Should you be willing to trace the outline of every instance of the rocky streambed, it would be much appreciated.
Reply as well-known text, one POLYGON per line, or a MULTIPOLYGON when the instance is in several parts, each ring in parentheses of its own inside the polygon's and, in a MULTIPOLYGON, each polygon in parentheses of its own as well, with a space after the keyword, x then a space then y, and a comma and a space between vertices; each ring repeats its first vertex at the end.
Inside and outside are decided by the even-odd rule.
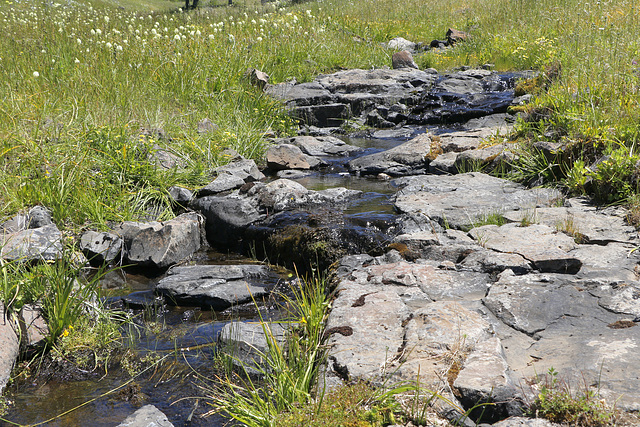
MULTIPOLYGON (((334 266, 338 277, 337 291, 327 326, 329 357, 322 375, 329 387, 360 379, 377 384, 417 380, 468 410, 481 402, 494 403, 461 422, 506 425, 541 425, 527 419, 503 420, 522 415, 537 393, 531 379, 554 369, 576 390, 592 390, 629 414, 640 410, 638 386, 640 299, 638 235, 621 208, 599 208, 580 198, 567 198, 557 190, 527 187, 482 173, 497 168, 506 172, 518 150, 505 138, 515 118, 507 113, 509 107, 527 101, 513 96, 518 75, 471 69, 443 76, 432 70, 399 69, 395 70, 349 70, 319 77, 311 83, 267 85, 266 92, 283 100, 301 123, 300 136, 275 140, 266 154, 267 169, 261 171, 254 162, 236 155, 228 165, 217 169, 217 179, 195 191, 175 187, 170 191, 180 215, 168 222, 122 223, 108 233, 87 232, 81 239, 81 248, 91 262, 136 264, 139 270, 164 272, 133 293, 120 297, 120 304, 143 307, 156 303, 180 307, 174 325, 200 331, 198 345, 230 337, 228 322, 214 323, 208 315, 194 321, 191 313, 224 312, 270 294, 279 277, 261 264, 210 261, 204 248, 242 253, 299 269, 334 266)), ((6 222, 2 257, 56 257, 61 235, 50 221, 31 221, 38 212, 6 222)), ((168 412, 171 423, 182 426, 194 408, 168 412)), ((243 324, 246 333, 236 345, 260 339, 250 324, 243 324)), ((453 408, 440 403, 439 412, 454 422, 461 417, 453 408)), ((148 400, 151 404, 170 398, 164 395, 148 400)))

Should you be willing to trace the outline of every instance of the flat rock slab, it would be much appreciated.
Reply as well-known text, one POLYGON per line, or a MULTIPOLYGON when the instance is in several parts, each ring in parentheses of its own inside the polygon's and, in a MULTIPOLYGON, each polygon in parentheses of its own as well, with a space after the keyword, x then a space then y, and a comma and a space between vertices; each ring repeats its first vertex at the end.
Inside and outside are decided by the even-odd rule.
POLYGON ((334 374, 346 381, 352 379, 366 379, 380 382, 388 372, 388 367, 402 349, 404 334, 404 323, 410 316, 410 311, 396 292, 379 290, 376 286, 357 286, 343 288, 334 302, 325 333, 329 335, 327 343, 330 347, 328 358, 330 367, 334 374), (362 299, 366 300, 361 306, 358 302, 362 299))
POLYGON ((532 263, 534 268, 542 272, 553 272, 574 274, 580 270, 582 263, 579 258, 571 255, 570 251, 578 247, 573 238, 548 226, 535 224, 526 227, 522 227, 515 223, 510 223, 502 226, 488 225, 472 229, 469 234, 483 246, 488 249, 504 253, 516 253, 532 263))
POLYGON ((118 425, 118 427, 173 427, 173 424, 168 419, 164 413, 163 413, 153 405, 145 405, 126 418, 123 422, 118 425))
POLYGON ((580 239, 583 243, 600 244, 606 244, 612 242, 620 242, 625 243, 638 241, 638 234, 634 227, 627 225, 624 218, 620 216, 609 215, 602 213, 592 206, 578 206, 574 207, 560 207, 538 208, 530 212, 518 211, 506 212, 502 215, 510 221, 520 222, 524 219, 531 222, 543 224, 556 229, 569 231, 580 239))
POLYGON ((638 275, 640 255, 636 249, 636 245, 625 243, 617 243, 613 242, 606 245, 579 245, 568 253, 582 262, 582 266, 576 277, 586 280, 591 279, 608 282, 621 281, 635 281, 639 279, 638 275))
POLYGON ((254 298, 259 298, 268 294, 268 288, 255 279, 266 278, 270 275, 266 267, 253 265, 214 265, 204 266, 181 267, 171 270, 167 276, 159 281, 155 289, 156 293, 164 295, 169 302, 177 305, 198 306, 214 310, 221 311, 235 305, 252 302, 254 298))
POLYGON ((583 287, 573 281, 571 276, 555 274, 530 274, 522 276, 515 276, 507 271, 501 275, 500 280, 492 286, 487 296, 483 300, 484 304, 503 322, 513 328, 530 336, 540 333, 552 324, 565 316, 588 318, 604 311, 598 306, 598 301, 583 287))
POLYGON ((449 176, 439 176, 433 175, 399 178, 393 182, 402 188, 396 194, 394 203, 399 212, 425 215, 442 226, 460 229, 471 229, 484 217, 510 210, 531 209, 552 204, 560 197, 560 193, 550 189, 528 189, 516 183, 476 172, 449 176))
POLYGON ((350 171, 354 173, 365 175, 384 173, 391 176, 396 176, 413 175, 427 172, 429 161, 429 155, 432 143, 431 137, 427 134, 422 134, 400 145, 385 151, 361 157, 349 162, 348 166, 350 171))

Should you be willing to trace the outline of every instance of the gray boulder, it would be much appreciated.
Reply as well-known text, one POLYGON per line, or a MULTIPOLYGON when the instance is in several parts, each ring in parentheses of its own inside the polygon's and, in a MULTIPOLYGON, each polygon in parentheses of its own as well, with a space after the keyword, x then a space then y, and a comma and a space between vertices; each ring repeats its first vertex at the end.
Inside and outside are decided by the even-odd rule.
POLYGON ((416 47, 416 43, 412 42, 401 37, 396 37, 387 43, 386 44, 386 48, 394 50, 404 50, 413 51, 416 47))
POLYGON ((27 228, 33 229, 42 227, 53 224, 51 213, 48 209, 42 206, 35 206, 28 211, 27 218, 27 228))
POLYGON ((175 204, 183 206, 187 206, 194 196, 192 191, 188 190, 188 189, 176 186, 173 186, 168 189, 170 200, 175 204))
POLYGON ((419 69, 418 65, 415 63, 410 51, 408 50, 403 50, 392 55, 392 69, 410 68, 419 69))
POLYGON ((63 250, 62 239, 62 234, 54 223, 39 228, 29 229, 5 235, 0 237, 0 257, 9 260, 38 260, 51 261, 57 259, 61 256, 63 250))
POLYGON ((201 213, 205 218, 205 228, 208 242, 213 245, 221 245, 234 247, 240 244, 240 240, 242 233, 249 225, 262 217, 253 203, 243 198, 233 197, 206 196, 195 200, 191 205, 193 209, 201 213))
POLYGON ((328 156, 345 155, 360 150, 360 148, 346 143, 338 138, 331 136, 322 136, 318 137, 308 136, 297 136, 299 137, 285 138, 275 141, 279 143, 285 143, 294 145, 300 148, 304 154, 311 156, 328 156))
POLYGON ((124 246, 124 241, 117 235, 112 233, 91 231, 87 231, 81 236, 80 243, 80 249, 84 254, 92 265, 99 265, 115 263, 119 263, 121 253, 124 246))
POLYGON ((351 172, 364 175, 369 175, 383 173, 392 176, 415 175, 427 172, 432 144, 431 136, 427 134, 422 134, 398 146, 382 152, 360 157, 349 162, 348 167, 351 172))
POLYGON ((200 231, 203 217, 195 213, 187 213, 168 221, 144 223, 134 222, 124 222, 114 229, 114 233, 120 235, 124 242, 126 251, 125 256, 126 262, 152 268, 163 269, 179 262, 199 250, 201 245, 201 238, 200 231))
POLYGON ((321 161, 316 158, 303 153, 299 147, 289 144, 280 144, 268 148, 266 153, 267 167, 273 170, 298 169, 312 169, 322 164, 321 161))
POLYGON ((164 413, 163 413, 153 405, 145 405, 126 418, 126 419, 116 427, 173 427, 173 424, 168 419, 164 413))
POLYGON ((178 305, 197 306, 218 311, 224 310, 232 306, 252 302, 254 298, 259 298, 268 294, 268 290, 263 286, 259 286, 250 282, 251 279, 268 276, 268 271, 266 267, 258 265, 202 265, 204 266, 181 267, 175 268, 169 271, 167 276, 159 281, 155 289, 156 293, 164 296, 170 303, 178 305))

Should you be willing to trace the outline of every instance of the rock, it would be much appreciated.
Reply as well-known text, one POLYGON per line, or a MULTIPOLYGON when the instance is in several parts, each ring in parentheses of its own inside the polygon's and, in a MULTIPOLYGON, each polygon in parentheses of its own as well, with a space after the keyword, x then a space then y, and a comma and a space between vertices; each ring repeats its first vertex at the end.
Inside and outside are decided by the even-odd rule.
POLYGON ((591 317, 600 310, 592 310, 597 307, 597 301, 583 288, 576 286, 570 286, 571 276, 552 274, 530 274, 522 276, 515 276, 506 272, 500 276, 500 280, 492 286, 487 296, 483 299, 484 305, 490 309, 500 320, 517 330, 531 336, 539 333, 564 316, 581 317, 591 317))
POLYGON ((469 150, 459 153, 455 161, 454 166, 457 171, 473 171, 479 168, 488 172, 496 169, 504 171, 508 171, 515 158, 513 151, 512 144, 498 144, 479 149, 469 150))
POLYGON ((269 275, 266 267, 258 265, 211 265, 207 266, 179 267, 170 270, 167 276, 159 281, 155 289, 156 293, 164 296, 172 304, 179 305, 196 306, 217 311, 221 311, 236 305, 253 302, 253 298, 259 298, 268 294, 268 290, 263 286, 250 283, 251 278, 269 275))
POLYGON ((519 254, 498 252, 490 250, 483 249, 477 250, 471 253, 461 262, 461 266, 472 271, 485 272, 493 274, 503 272, 501 271, 510 270, 516 274, 525 274, 532 271, 533 268, 531 263, 519 254))
POLYGON ((58 229, 55 224, 51 224, 38 228, 25 230, 3 236, 0 237, 0 256, 6 260, 23 260, 27 261, 38 260, 51 261, 60 258, 63 250, 62 241, 62 234, 58 229))
POLYGON ((81 236, 80 243, 80 249, 84 254, 92 265, 99 266, 104 264, 119 263, 122 250, 125 242, 117 235, 112 233, 91 231, 87 231, 81 236))
POLYGON ((239 188, 245 184, 245 180, 239 176, 227 173, 223 173, 218 175, 214 181, 203 187, 197 190, 198 197, 203 197, 213 195, 232 190, 239 188))
POLYGON ((265 88, 269 81, 269 75, 261 71, 254 68, 249 68, 245 74, 245 75, 253 85, 261 89, 265 88))
POLYGON ((319 165, 320 165, 320 161, 313 157, 304 154, 300 148, 294 145, 288 144, 282 144, 275 146, 268 147, 266 154, 267 166, 273 170, 298 169, 310 169, 319 165))
POLYGON ((11 316, 7 314, 3 303, 0 300, 0 396, 10 379, 12 370, 19 355, 19 337, 16 333, 16 327, 11 320, 11 316))
POLYGON ((192 192, 188 189, 176 186, 173 186, 168 189, 170 200, 175 204, 182 206, 187 206, 194 196, 192 192))
POLYGON ((560 427, 561 425, 542 418, 509 417, 509 418, 493 424, 494 427, 560 427))
POLYGON ((396 179, 394 183, 402 188, 395 195, 394 205, 402 213, 422 215, 446 228, 469 229, 484 216, 506 211, 520 209, 532 209, 538 206, 547 206, 560 197, 560 193, 554 190, 546 189, 533 189, 529 190, 522 186, 506 180, 489 176, 481 173, 474 172, 450 176, 439 176, 433 175, 410 177, 396 179))
POLYGON ((208 242, 213 246, 236 247, 240 247, 242 233, 249 225, 262 217, 254 205, 244 198, 232 197, 207 196, 196 200, 190 205, 193 209, 201 213, 205 218, 205 228, 208 242))
POLYGON ((479 407, 470 412, 470 417, 477 422, 486 422, 493 423, 510 416, 522 415, 525 411, 524 402, 514 399, 518 393, 518 389, 510 379, 509 368, 504 356, 502 346, 498 338, 493 337, 478 343, 466 359, 462 369, 458 374, 453 384, 461 402, 467 410, 472 408, 481 403, 491 403, 491 405, 479 407))
POLYGON ((472 229, 469 234, 477 240, 485 248, 504 253, 517 253, 533 264, 534 268, 542 272, 554 272, 570 274, 576 274, 580 269, 582 262, 577 258, 568 253, 577 247, 573 239, 565 234, 559 233, 547 226, 535 224, 526 227, 522 227, 514 223, 501 226, 488 225, 472 229))
POLYGON ((349 105, 342 103, 330 103, 328 104, 296 107, 290 111, 290 115, 296 119, 302 124, 321 127, 341 127, 346 121, 352 117, 352 111, 349 105))
POLYGON ((165 414, 152 405, 145 405, 126 418, 123 422, 118 425, 118 427, 173 427, 173 424, 168 419, 165 414))
POLYGON ((350 153, 361 150, 360 148, 346 143, 338 138, 330 136, 323 137, 301 136, 291 138, 285 138, 278 141, 294 145, 300 148, 304 154, 311 156, 326 156, 347 155, 350 153))
POLYGON ((153 148, 149 154, 149 158, 151 162, 155 164, 159 168, 167 170, 185 167, 185 161, 179 156, 168 148, 164 148, 156 144, 154 144, 153 148))
POLYGON ((185 213, 169 221, 144 223, 132 222, 125 222, 115 228, 114 232, 122 236, 126 250, 125 257, 127 262, 142 266, 160 269, 166 268, 184 259, 200 249, 201 238, 200 229, 202 222, 202 217, 195 213, 185 213))
POLYGON ((1 224, 0 225, 0 229, 2 232, 2 234, 10 234, 25 230, 28 228, 27 224, 29 223, 27 215, 19 214, 1 224))
POLYGON ((438 175, 445 174, 454 174, 458 173, 456 166, 456 160, 458 156, 458 152, 447 152, 449 153, 440 154, 433 160, 429 164, 429 173, 438 175))
POLYGON ((328 337, 327 344, 329 348, 328 360, 331 374, 346 381, 365 380, 380 383, 384 382, 384 377, 391 372, 388 365, 403 348, 404 322, 410 318, 410 311, 395 292, 381 290, 374 286, 357 286, 353 287, 341 286, 342 290, 335 301, 324 332, 328 337), (359 298, 367 298, 361 306, 353 307, 359 298))
POLYGON ((510 221, 521 222, 527 214, 532 217, 530 221, 546 225, 568 233, 583 243, 588 243, 600 245, 605 245, 611 242, 634 243, 638 242, 638 234, 634 227, 627 225, 623 215, 607 215, 601 212, 594 206, 582 206, 572 199, 575 206, 569 207, 559 207, 539 208, 531 212, 516 211, 512 212, 505 212, 504 217, 510 221))
POLYGON ((416 47, 416 43, 412 42, 401 37, 396 37, 388 42, 386 45, 387 48, 393 50, 402 50, 413 51, 416 47))
POLYGON ((222 345, 222 351, 231 357, 232 363, 249 374, 256 374, 261 375, 270 371, 270 365, 268 364, 270 348, 275 345, 283 349, 285 344, 287 330, 292 326, 273 322, 267 322, 263 323, 255 322, 243 322, 235 321, 226 324, 222 329, 218 338, 222 345))
POLYGON ((392 69, 410 68, 419 69, 418 65, 414 61, 412 56, 409 50, 403 50, 392 55, 392 69))
POLYGON ((218 125, 213 122, 209 119, 205 118, 198 122, 197 126, 197 130, 198 134, 203 134, 210 133, 218 129, 218 125))
POLYGON ((48 209, 42 206, 35 206, 28 211, 27 218, 27 228, 32 229, 38 228, 53 224, 51 213, 48 209))
POLYGON ((451 28, 449 28, 446 34, 446 37, 450 46, 458 42, 467 40, 469 36, 468 33, 458 30, 451 28))
POLYGON ((221 166, 216 168, 214 171, 218 176, 226 174, 234 176, 241 179, 246 183, 250 182, 259 181, 265 178, 265 176, 258 168, 254 160, 245 159, 241 156, 239 156, 226 165, 221 166))
POLYGON ((411 175, 425 173, 428 167, 429 161, 429 154, 432 148, 432 141, 429 134, 422 134, 398 146, 382 152, 360 157, 349 162, 348 167, 351 172, 364 175, 376 175, 380 173, 385 173, 391 176, 396 176, 411 175))
POLYGON ((308 190, 303 186, 297 182, 286 179, 279 179, 262 186, 254 186, 246 195, 252 197, 261 208, 272 212, 276 212, 317 205, 334 205, 343 203, 356 198, 363 193, 356 190, 349 190, 342 187, 338 187, 320 191, 316 191, 308 190))
POLYGON ((636 246, 628 244, 618 243, 613 242, 604 246, 600 245, 578 245, 577 248, 570 251, 570 255, 578 259, 582 262, 582 266, 576 277, 587 280, 592 279, 601 280, 609 283, 616 282, 630 282, 638 279, 638 265, 639 257, 635 250, 636 246))
POLYGON ((29 304, 25 304, 22 308, 19 315, 20 321, 21 335, 25 340, 25 342, 20 344, 29 351, 42 348, 45 344, 45 340, 49 334, 49 328, 43 316, 42 309, 40 306, 29 304))

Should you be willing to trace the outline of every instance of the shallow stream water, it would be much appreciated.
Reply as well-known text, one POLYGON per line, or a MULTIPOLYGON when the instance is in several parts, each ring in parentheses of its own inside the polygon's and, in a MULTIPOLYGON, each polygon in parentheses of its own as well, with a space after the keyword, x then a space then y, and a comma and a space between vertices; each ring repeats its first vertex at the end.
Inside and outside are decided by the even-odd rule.
MULTIPOLYGON (((49 381, 45 383, 39 380, 17 380, 7 391, 6 396, 14 402, 5 418, 20 425, 36 424, 58 416, 44 426, 115 426, 144 404, 152 404, 164 413, 175 426, 222 426, 225 420, 217 416, 201 417, 211 408, 207 405, 206 392, 197 385, 207 384, 197 377, 214 378, 213 359, 217 337, 223 326, 233 318, 251 321, 258 320, 256 309, 239 307, 232 313, 219 313, 186 307, 154 307, 153 287, 160 277, 148 278, 143 275, 118 272, 107 276, 102 284, 110 295, 120 297, 130 305, 131 314, 153 322, 155 328, 131 327, 123 331, 127 347, 143 359, 147 354, 157 358, 169 355, 163 363, 137 377, 134 382, 110 393, 130 380, 130 376, 121 366, 100 374, 87 373, 82 380, 49 381)), ((356 229, 374 227, 380 230, 394 222, 395 211, 389 199, 396 189, 387 181, 350 175, 345 166, 352 157, 334 157, 325 159, 331 166, 295 180, 311 190, 344 187, 365 192, 364 197, 357 199, 343 210, 344 227, 356 229)), ((346 138, 347 143, 365 148, 358 156, 388 149, 409 140, 410 136, 397 138, 346 138)), ((251 263, 256 261, 234 254, 222 254, 214 252, 202 252, 195 257, 198 264, 228 264, 251 263)), ((266 311, 270 317, 277 317, 278 313, 266 311)), ((425 132, 424 128, 416 128, 415 133, 425 132)), ((263 284, 272 287, 275 282, 263 284)), ((284 279, 290 274, 280 276, 284 279)))

